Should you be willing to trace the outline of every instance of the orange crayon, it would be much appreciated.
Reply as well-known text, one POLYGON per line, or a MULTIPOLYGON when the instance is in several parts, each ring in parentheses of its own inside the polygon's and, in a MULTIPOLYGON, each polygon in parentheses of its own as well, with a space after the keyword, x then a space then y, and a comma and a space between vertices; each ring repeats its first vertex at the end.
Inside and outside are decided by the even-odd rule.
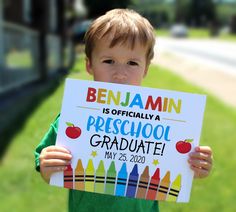
POLYGON ((156 199, 156 195, 160 179, 160 171, 158 167, 155 172, 151 178, 148 189, 146 197, 146 199, 150 200, 154 200, 156 199))
POLYGON ((75 189, 80 190, 84 190, 84 170, 81 159, 79 159, 77 163, 77 165, 75 171, 75 180, 74 185, 75 189))
POLYGON ((145 199, 148 185, 149 179, 149 168, 150 167, 146 166, 143 172, 140 177, 139 183, 138 184, 138 188, 136 196, 136 198, 140 198, 145 199))
POLYGON ((73 189, 73 170, 71 166, 72 165, 67 165, 66 170, 64 170, 64 187, 66 188, 73 189))
POLYGON ((170 183, 170 171, 167 171, 166 175, 164 176, 160 182, 160 183, 157 193, 157 198, 155 199, 160 200, 165 200, 169 189, 170 183))

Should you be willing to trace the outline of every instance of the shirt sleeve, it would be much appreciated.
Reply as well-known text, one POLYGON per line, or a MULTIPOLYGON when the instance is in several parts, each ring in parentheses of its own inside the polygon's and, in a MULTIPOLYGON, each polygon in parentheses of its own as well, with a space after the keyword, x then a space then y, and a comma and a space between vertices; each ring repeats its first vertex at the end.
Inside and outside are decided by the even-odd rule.
POLYGON ((40 166, 39 157, 41 152, 44 148, 48 146, 55 145, 56 141, 57 133, 58 129, 58 125, 60 114, 59 114, 54 121, 50 126, 50 127, 48 131, 44 136, 39 144, 36 148, 34 153, 35 157, 35 169, 38 171, 40 171, 40 166))

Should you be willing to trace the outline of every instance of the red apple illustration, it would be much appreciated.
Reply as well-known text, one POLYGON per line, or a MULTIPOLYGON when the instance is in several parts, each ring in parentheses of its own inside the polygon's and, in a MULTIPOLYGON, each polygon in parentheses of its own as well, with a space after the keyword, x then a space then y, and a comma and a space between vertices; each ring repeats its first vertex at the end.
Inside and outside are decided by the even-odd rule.
POLYGON ((177 142, 176 144, 176 148, 179 153, 184 154, 188 153, 191 149, 192 147, 191 142, 194 140, 192 139, 185 139, 183 142, 182 140, 177 142))
POLYGON ((68 127, 67 127, 65 132, 68 137, 72 139, 74 139, 78 138, 81 134, 81 129, 73 124, 69 122, 66 122, 66 123, 68 127))

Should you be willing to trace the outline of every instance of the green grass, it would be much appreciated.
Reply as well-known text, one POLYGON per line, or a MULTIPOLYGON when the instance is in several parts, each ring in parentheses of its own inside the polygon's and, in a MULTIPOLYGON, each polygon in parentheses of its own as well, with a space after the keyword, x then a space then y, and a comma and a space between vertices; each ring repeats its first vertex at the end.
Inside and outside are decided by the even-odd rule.
MULTIPOLYGON (((188 38, 199 38, 197 39, 204 38, 210 38, 209 31, 207 29, 199 28, 200 29, 192 28, 187 29, 189 30, 188 38)), ((160 28, 161 29, 157 29, 156 32, 157 36, 163 36, 168 37, 170 36, 170 32, 169 30, 160 28)))
MULTIPOLYGON (((60 110, 64 86, 64 79, 56 90, 41 103, 38 106, 29 116, 25 123, 21 123, 21 131, 15 134, 6 154, 1 164, 0 175, 0 198, 1 202, 0 207, 0 212, 16 211, 20 212, 31 211, 35 212, 40 211, 67 211, 67 190, 60 188, 49 186, 43 182, 40 176, 34 169, 34 160, 33 151, 55 117, 60 110)), ((190 203, 186 204, 160 203, 161 211, 205 211, 209 212, 222 211, 236 211, 236 206, 234 202, 236 197, 235 191, 236 185, 234 174, 236 161, 236 154, 233 146, 236 136, 236 112, 234 108, 230 108, 214 98, 208 95, 201 139, 201 144, 211 146, 214 152, 214 167, 212 173, 207 179, 201 180, 194 180, 190 203)), ((149 71, 148 75, 143 82, 143 86, 160 88, 198 93, 206 93, 202 89, 195 87, 179 78, 179 77, 160 67, 152 66, 149 71)), ((84 71, 83 64, 79 63, 74 70, 68 77, 83 79, 92 79, 84 71)), ((12 129, 17 128, 13 122, 12 129)))
MULTIPOLYGON (((204 28, 189 28, 188 34, 188 38, 193 39, 208 39, 212 38, 208 29, 204 28)), ((236 40, 236 35, 234 34, 221 34, 218 36, 214 37, 214 39, 218 39, 224 41, 231 41, 235 42, 236 40)), ((156 29, 155 32, 157 36, 166 37, 170 37, 170 33, 169 30, 160 28, 161 29, 156 29)))
POLYGON ((7 54, 6 59, 6 66, 13 68, 17 67, 20 68, 29 68, 33 66, 32 56, 30 51, 26 50, 19 51, 15 50, 13 50, 7 54))
POLYGON ((222 34, 224 35, 220 35, 219 38, 219 39, 227 41, 232 41, 236 42, 236 35, 234 34, 235 35, 231 34, 222 34))
POLYGON ((209 30, 202 28, 197 28, 199 29, 194 28, 190 28, 189 31, 189 37, 192 38, 199 38, 197 39, 202 38, 209 38, 210 36, 209 30))

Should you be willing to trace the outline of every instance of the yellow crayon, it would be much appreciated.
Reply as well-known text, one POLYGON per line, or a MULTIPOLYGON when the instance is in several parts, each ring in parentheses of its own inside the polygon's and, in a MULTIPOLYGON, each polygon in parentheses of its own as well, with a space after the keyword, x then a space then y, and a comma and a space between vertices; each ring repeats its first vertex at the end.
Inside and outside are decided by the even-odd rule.
POLYGON ((181 188, 181 175, 179 174, 173 182, 171 186, 166 200, 169 201, 176 202, 179 194, 179 192, 181 188))
POLYGON ((86 167, 85 180, 85 191, 94 192, 94 168, 92 160, 90 159, 88 162, 87 169, 86 167))
POLYGON ((160 182, 157 193, 157 198, 155 199, 160 200, 165 200, 169 189, 170 183, 170 171, 167 171, 166 175, 164 176, 160 182))
POLYGON ((84 184, 85 186, 84 179, 84 170, 81 159, 79 159, 77 163, 77 165, 75 171, 75 189, 78 190, 84 190, 84 184))

